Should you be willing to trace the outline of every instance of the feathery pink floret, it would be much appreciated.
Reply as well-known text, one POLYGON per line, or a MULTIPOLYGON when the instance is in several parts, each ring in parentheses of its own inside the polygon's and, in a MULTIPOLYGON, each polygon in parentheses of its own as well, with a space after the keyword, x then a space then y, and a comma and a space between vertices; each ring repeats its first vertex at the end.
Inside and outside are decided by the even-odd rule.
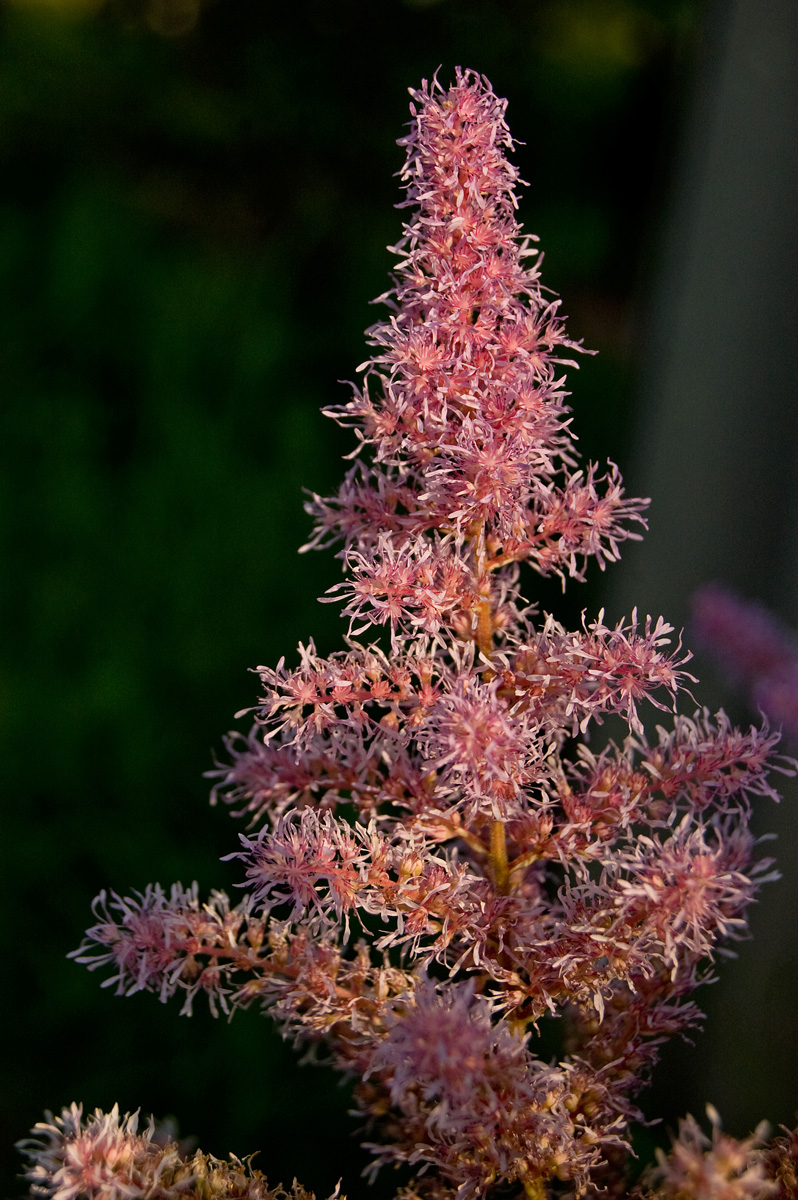
POLYGON ((230 980, 235 972, 250 971, 257 965, 257 950, 264 937, 264 918, 254 915, 251 896, 233 908, 224 892, 214 890, 208 903, 200 904, 196 882, 189 890, 176 883, 168 898, 159 885, 149 885, 144 892, 128 898, 101 892, 92 906, 99 921, 88 930, 83 944, 69 955, 92 970, 109 966, 114 973, 102 983, 104 987, 116 984, 117 995, 129 995, 143 990, 155 992, 163 1002, 183 990, 186 994, 182 1012, 190 1014, 195 996, 204 991, 215 1016, 218 1007, 229 1013, 230 980))
MULTIPOLYGON (((152 1117, 143 1135, 138 1133, 138 1112, 120 1118, 117 1105, 108 1114, 98 1109, 83 1122, 81 1105, 73 1104, 56 1117, 47 1112, 48 1123, 38 1123, 31 1132, 36 1136, 18 1143, 18 1147, 31 1163, 25 1175, 31 1182, 31 1195, 47 1200, 239 1200, 316 1200, 295 1181, 290 1193, 280 1186, 271 1190, 264 1175, 252 1167, 250 1159, 241 1160, 231 1154, 229 1162, 197 1150, 189 1160, 180 1156, 177 1144, 156 1132, 152 1117)), ((341 1200, 338 1187, 328 1200, 341 1200)))
MULTIPOLYGON (((74 1104, 57 1118, 47 1113, 48 1123, 37 1123, 32 1132, 37 1136, 19 1144, 32 1163, 25 1176, 31 1181, 33 1195, 56 1200, 76 1200, 80 1197, 90 1197, 94 1200, 133 1200, 157 1189, 159 1177, 178 1158, 174 1148, 167 1154, 153 1143, 154 1125, 152 1119, 143 1135, 138 1133, 138 1112, 120 1119, 117 1105, 107 1114, 98 1109, 83 1123, 81 1106, 74 1104)), ((168 1189, 158 1190, 160 1194, 169 1195, 168 1189)))
POLYGON ((393 857, 390 844, 377 833, 373 823, 368 829, 336 819, 328 812, 319 815, 310 808, 282 818, 273 831, 253 839, 242 836, 243 853, 235 854, 249 863, 246 873, 254 902, 268 911, 285 904, 291 904, 293 917, 308 913, 319 918, 323 923, 336 925, 363 902, 363 894, 388 882, 387 868, 393 857))
POLYGON ((686 1196, 694 1200, 766 1200, 778 1191, 777 1181, 768 1177, 766 1157, 761 1145, 768 1131, 765 1122, 748 1138, 739 1140, 723 1133, 716 1110, 710 1105, 707 1109, 712 1125, 712 1137, 708 1138, 693 1117, 689 1116, 680 1122, 678 1135, 674 1140, 669 1154, 658 1151, 659 1169, 653 1173, 653 1180, 658 1183, 664 1200, 673 1200, 686 1196))
MULTIPOLYGON (((574 1098, 584 1081, 571 1066, 548 1066, 528 1053, 526 1037, 520 1037, 503 1022, 493 1023, 490 1001, 476 996, 468 985, 437 987, 430 983, 417 990, 412 1005, 394 1019, 372 1065, 388 1079, 391 1101, 406 1120, 406 1140, 372 1147, 378 1162, 406 1162, 437 1166, 465 1200, 482 1195, 497 1177, 529 1187, 538 1179, 553 1176, 574 1181, 578 1190, 601 1157, 600 1143, 611 1144, 616 1138, 606 1123, 600 1134, 590 1127, 574 1098)), ((595 1079, 593 1116, 597 1118, 606 1095, 595 1079)))
POLYGON ((744 914, 760 883, 779 877, 769 870, 773 860, 753 860, 754 839, 748 830, 733 824, 715 824, 707 830, 686 817, 668 839, 640 836, 632 849, 617 857, 612 870, 624 873, 617 879, 616 916, 612 929, 613 939, 639 959, 641 950, 652 961, 661 957, 676 973, 682 965, 711 957, 715 943, 744 935, 747 927, 744 914))

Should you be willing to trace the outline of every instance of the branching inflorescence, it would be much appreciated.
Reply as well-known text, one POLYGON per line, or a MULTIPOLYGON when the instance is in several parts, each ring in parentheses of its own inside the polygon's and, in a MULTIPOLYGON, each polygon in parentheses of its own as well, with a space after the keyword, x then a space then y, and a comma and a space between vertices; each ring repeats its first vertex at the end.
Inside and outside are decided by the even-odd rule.
MULTIPOLYGON (((297 667, 259 668, 264 691, 251 733, 228 738, 229 764, 214 771, 214 796, 251 821, 237 854, 247 879, 243 901, 154 886, 132 898, 102 894, 95 903, 96 922, 75 957, 92 968, 107 967, 117 992, 182 996, 184 1013, 203 992, 215 1013, 260 1004, 295 1042, 324 1045, 329 1061, 353 1078, 375 1164, 409 1164, 407 1197, 578 1194, 620 1184, 638 1094, 664 1040, 700 1019, 691 993, 710 976, 716 947, 746 933, 746 908, 771 870, 747 828, 751 797, 776 795, 767 777, 778 736, 700 712, 645 733, 644 706, 673 712, 688 658, 661 617, 606 625, 602 615, 571 632, 524 601, 519 591, 520 563, 541 574, 580 580, 591 557, 603 568, 640 529, 646 502, 625 498, 617 468, 580 467, 561 373, 582 347, 566 338, 557 301, 542 296, 531 241, 519 232, 505 105, 479 75, 460 71, 449 91, 435 81, 414 92, 404 178, 409 219, 399 244, 388 319, 371 327, 362 387, 328 415, 356 432, 355 462, 334 498, 312 498, 313 546, 339 545, 346 577, 325 599, 341 602, 350 624, 345 650, 326 659, 302 645, 297 667), (610 713, 625 719, 629 736, 593 752, 584 736, 610 713), (553 1022, 563 1037, 559 1062, 541 1052, 541 1022, 553 1022)), ((690 1123, 650 1184, 664 1195, 705 1197, 687 1178, 690 1166, 736 1147, 740 1165, 718 1167, 728 1200, 770 1195, 786 1159, 717 1133, 712 1144, 690 1123)), ((62 1200, 111 1192, 64 1186, 30 1147, 34 1192, 62 1200)), ((87 1137, 73 1112, 69 1136, 87 1137)))

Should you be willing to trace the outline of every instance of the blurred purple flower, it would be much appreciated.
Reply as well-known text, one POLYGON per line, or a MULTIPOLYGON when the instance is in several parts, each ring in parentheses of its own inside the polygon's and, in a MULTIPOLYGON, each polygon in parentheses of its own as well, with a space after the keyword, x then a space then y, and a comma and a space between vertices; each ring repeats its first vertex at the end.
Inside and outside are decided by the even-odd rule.
POLYGON ((761 711, 782 731, 785 738, 792 746, 798 746, 798 635, 761 603, 745 599, 732 589, 712 582, 698 590, 692 598, 692 623, 696 645, 711 656, 731 682, 745 691, 750 704, 761 711))

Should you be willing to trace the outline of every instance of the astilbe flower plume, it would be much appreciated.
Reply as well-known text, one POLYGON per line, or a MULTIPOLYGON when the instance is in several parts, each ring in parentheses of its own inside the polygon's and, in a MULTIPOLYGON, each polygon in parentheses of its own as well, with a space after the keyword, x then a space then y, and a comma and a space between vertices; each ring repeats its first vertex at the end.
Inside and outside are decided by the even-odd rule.
MULTIPOLYGON (((346 577, 324 599, 340 602, 351 624, 345 650, 323 659, 309 641, 295 666, 259 667, 263 690, 252 731, 228 737, 229 762, 213 771, 213 795, 251 821, 237 854, 245 875, 245 898, 234 906, 222 892, 201 903, 195 888, 98 897, 95 924, 74 957, 91 967, 108 967, 117 992, 183 996, 183 1012, 204 992, 216 1012, 260 1004, 297 1043, 326 1049, 326 1059, 353 1078, 375 1166, 403 1163, 411 1169, 405 1196, 442 1200, 520 1194, 539 1200, 550 1188, 574 1195, 621 1183, 636 1098, 664 1041, 700 1020, 691 993, 710 976, 718 945, 745 935, 747 906, 771 871, 747 829, 751 797, 776 796, 768 774, 778 736, 700 711, 645 732, 645 707, 674 712, 688 657, 662 617, 606 623, 602 613, 572 632, 521 598, 520 570, 580 580, 591 558, 603 568, 642 527, 645 501, 625 498, 616 466, 579 465, 562 373, 582 347, 566 337, 557 299, 543 298, 532 239, 520 233, 504 101, 475 73, 460 71, 448 91, 435 80, 413 93, 404 171, 407 214, 386 318, 367 331, 373 353, 350 400, 328 412, 357 435, 355 460, 335 497, 312 496, 313 546, 338 545, 346 577), (628 736, 594 751, 585 738, 611 713, 626 720, 628 736), (541 1021, 563 1032, 559 1060, 542 1050, 541 1021)), ((692 1159, 715 1155, 688 1127, 656 1185, 664 1196, 726 1197, 687 1183, 692 1159)), ((760 1158, 735 1174, 734 1200, 768 1194, 760 1158)), ((57 1177, 41 1151, 36 1186, 57 1177)))

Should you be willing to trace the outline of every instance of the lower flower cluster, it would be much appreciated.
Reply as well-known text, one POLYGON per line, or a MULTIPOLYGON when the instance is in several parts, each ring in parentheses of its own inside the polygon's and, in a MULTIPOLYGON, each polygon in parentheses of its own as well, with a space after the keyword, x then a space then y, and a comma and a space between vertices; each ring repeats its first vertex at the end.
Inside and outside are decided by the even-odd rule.
MULTIPOLYGON (((316 1200, 295 1180, 290 1189, 269 1186, 265 1176, 247 1159, 222 1160, 200 1151, 182 1157, 176 1142, 158 1131, 152 1118, 141 1133, 137 1113, 120 1116, 117 1106, 107 1113, 97 1109, 84 1120, 81 1105, 74 1104, 37 1125, 18 1147, 29 1162, 25 1174, 33 1197, 47 1200, 316 1200)), ((488 1125, 501 1123, 503 1106, 518 1105, 524 1109, 528 1143, 515 1163, 528 1200, 540 1200, 541 1187, 521 1164, 546 1154, 557 1178, 570 1179, 575 1145, 562 1133, 569 1119, 556 1112, 561 1100, 555 1071, 544 1072, 515 1091, 512 1078, 519 1045, 501 1045, 486 1023, 474 1015, 465 996, 448 1000, 442 1023, 440 1009, 419 1012, 413 1027, 401 1033, 403 1073, 414 1074, 417 1123, 434 1120, 441 1075, 449 1074, 468 1114, 460 1136, 447 1138, 440 1154, 472 1162, 475 1133, 471 1114, 481 1109, 481 1120, 488 1125), (477 1100, 468 1096, 476 1088, 477 1100)), ((691 1116, 682 1121, 669 1153, 658 1151, 658 1160, 629 1191, 629 1200, 795 1200, 798 1195, 798 1128, 769 1140, 765 1123, 743 1141, 724 1133, 716 1110, 707 1106, 711 1132, 708 1136, 691 1116)), ((401 1200, 448 1200, 451 1192, 434 1185, 420 1192, 411 1187, 400 1190, 401 1200)), ((581 1127, 578 1154, 591 1159, 589 1131, 581 1127)), ((337 1187, 329 1200, 346 1200, 337 1187)), ((599 1183, 593 1194, 612 1195, 599 1183)), ((507 1161, 495 1165, 509 1175, 507 1161)))
MULTIPOLYGON (((263 1173, 253 1168, 249 1159, 222 1160, 199 1151, 188 1157, 181 1157, 177 1144, 166 1136, 159 1136, 152 1117, 142 1133, 138 1130, 138 1112, 120 1117, 117 1105, 107 1114, 98 1109, 84 1120, 81 1105, 73 1104, 56 1117, 47 1113, 48 1120, 34 1126, 31 1138, 18 1144, 29 1163, 25 1176, 31 1183, 31 1194, 44 1200, 189 1200, 316 1200, 313 1195, 295 1182, 289 1192, 281 1186, 270 1188, 263 1173)), ((339 1200, 338 1188, 329 1200, 339 1200)))

